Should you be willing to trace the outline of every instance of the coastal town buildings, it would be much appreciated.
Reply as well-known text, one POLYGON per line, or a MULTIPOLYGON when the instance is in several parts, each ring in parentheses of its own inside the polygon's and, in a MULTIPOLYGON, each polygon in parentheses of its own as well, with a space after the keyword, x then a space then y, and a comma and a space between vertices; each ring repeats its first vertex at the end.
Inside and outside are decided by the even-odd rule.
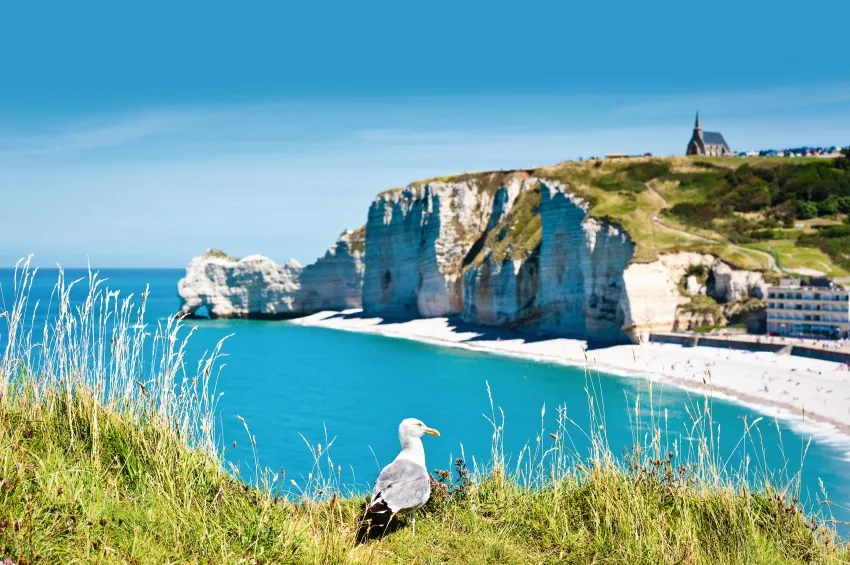
POLYGON ((733 153, 722 134, 718 132, 713 132, 703 131, 700 122, 699 113, 697 113, 692 137, 687 146, 686 155, 711 156, 732 156, 733 153))
POLYGON ((814 278, 809 281, 799 279, 783 278, 778 285, 768 287, 767 324, 767 333, 776 335, 833 339, 847 338, 850 331, 850 290, 826 278, 814 278))

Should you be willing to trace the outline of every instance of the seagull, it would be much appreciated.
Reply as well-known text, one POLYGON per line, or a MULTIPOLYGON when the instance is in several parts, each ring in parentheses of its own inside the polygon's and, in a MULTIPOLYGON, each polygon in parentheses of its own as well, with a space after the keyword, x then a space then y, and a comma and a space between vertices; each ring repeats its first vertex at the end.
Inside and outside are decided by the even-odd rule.
POLYGON ((372 538, 384 536, 392 519, 397 514, 411 515, 413 532, 415 536, 415 511, 427 502, 430 496, 430 477, 425 464, 425 455, 421 437, 426 434, 440 436, 439 432, 415 418, 407 418, 400 423, 398 433, 401 450, 392 463, 383 468, 374 487, 371 500, 362 513, 359 519, 357 538, 358 543, 362 543, 372 538))

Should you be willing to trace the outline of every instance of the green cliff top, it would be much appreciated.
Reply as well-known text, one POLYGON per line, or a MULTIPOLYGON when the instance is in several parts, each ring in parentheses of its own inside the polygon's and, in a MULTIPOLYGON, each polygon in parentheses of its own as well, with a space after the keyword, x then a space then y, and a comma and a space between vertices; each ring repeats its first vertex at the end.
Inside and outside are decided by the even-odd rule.
MULTIPOLYGON (((560 181, 589 203, 591 215, 621 225, 636 244, 635 261, 652 262, 661 252, 690 251, 713 254, 740 268, 779 272, 778 269, 804 274, 842 277, 850 275, 850 228, 845 226, 850 208, 850 166, 846 157, 835 159, 809 158, 765 158, 643 157, 609 160, 571 161, 529 172, 542 179, 560 181)), ((473 178, 493 193, 506 174, 528 174, 524 171, 456 175, 439 179, 445 181, 461 181, 473 178)))

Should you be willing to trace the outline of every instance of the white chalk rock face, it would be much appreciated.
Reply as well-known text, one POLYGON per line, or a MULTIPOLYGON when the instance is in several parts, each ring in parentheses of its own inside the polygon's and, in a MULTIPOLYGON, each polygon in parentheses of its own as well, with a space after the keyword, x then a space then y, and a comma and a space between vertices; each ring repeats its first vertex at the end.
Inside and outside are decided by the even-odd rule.
POLYGON ((468 322, 494 326, 504 325, 534 327, 540 321, 535 306, 539 288, 539 261, 536 254, 523 261, 513 259, 500 264, 489 255, 480 266, 469 269, 464 276, 464 307, 461 317, 468 322))
POLYGON ((494 220, 494 214, 506 214, 512 199, 510 195, 519 192, 522 181, 527 175, 511 174, 502 179, 499 173, 452 182, 433 181, 382 194, 371 204, 366 229, 363 307, 366 312, 384 316, 417 316, 434 317, 460 314, 464 307, 463 280, 464 261, 476 242, 494 220))
POLYGON ((349 230, 343 233, 335 244, 319 259, 314 264, 306 266, 301 272, 300 281, 301 290, 296 297, 297 307, 306 314, 326 310, 342 310, 352 308, 361 308, 362 298, 364 263, 363 258, 365 227, 356 230, 349 230))
POLYGON ((541 312, 541 328, 562 334, 580 336, 591 340, 620 341, 626 337, 623 330, 627 315, 627 305, 623 304, 625 288, 623 274, 634 254, 634 246, 629 237, 620 227, 588 216, 586 203, 572 194, 560 183, 543 181, 540 211, 543 229, 540 257, 540 294, 536 303, 541 312))
POLYGON ((519 178, 515 177, 498 189, 493 200, 489 223, 467 256, 463 282, 463 294, 464 302, 461 316, 466 321, 485 325, 536 326, 539 320, 535 306, 539 288, 539 233, 527 227, 520 231, 517 225, 523 220, 512 217, 511 212, 520 204, 519 208, 524 209, 527 218, 529 213, 539 218, 540 189, 538 179, 531 177, 519 182, 519 178), (491 245, 502 247, 497 259, 491 245))
POLYGON ((767 295, 767 287, 762 273, 755 271, 733 269, 730 265, 718 260, 712 267, 707 284, 707 294, 720 302, 733 302, 748 297, 762 299, 767 295))
POLYGON ((361 306, 364 267, 363 258, 363 241, 365 228, 344 232, 333 247, 313 264, 303 268, 296 260, 290 260, 282 266, 262 255, 253 255, 237 260, 218 250, 209 250, 189 263, 185 277, 178 282, 178 293, 182 301, 181 313, 187 315, 207 315, 213 318, 255 318, 276 319, 293 317, 323 310, 342 310, 361 306))
POLYGON ((217 250, 209 250, 202 255, 192 260, 187 267, 186 276, 178 282, 178 293, 182 301, 181 313, 191 315, 198 313, 199 309, 205 307, 212 318, 283 318, 300 314, 295 298, 300 290, 299 278, 303 268, 294 259, 281 266, 266 257, 256 254, 237 260, 217 250))
POLYGON ((677 273, 668 269, 663 258, 650 263, 633 263, 626 268, 623 274, 625 293, 622 305, 624 315, 623 330, 634 341, 648 341, 648 334, 653 331, 671 331, 677 322, 677 310, 680 304, 688 301, 679 294, 675 277, 677 273))
POLYGON ((362 303, 366 312, 387 316, 419 316, 417 303, 420 284, 420 259, 422 244, 423 203, 416 188, 409 188, 399 191, 395 191, 379 196, 370 207, 366 228, 366 243, 364 281, 362 303))
POLYGON ((699 281, 696 276, 692 275, 688 275, 685 280, 685 290, 688 294, 692 296, 699 295, 704 295, 706 291, 705 285, 702 285, 699 281))
POLYGON ((587 203, 575 195, 566 184, 514 172, 497 178, 479 175, 454 182, 431 182, 381 194, 372 204, 366 229, 363 307, 367 313, 384 316, 429 317, 460 315, 468 323, 525 327, 598 341, 639 340, 651 331, 674 329, 679 307, 688 301, 681 291, 714 295, 721 301, 733 301, 742 296, 759 296, 763 283, 760 273, 736 271, 712 255, 686 252, 667 254, 647 264, 632 263, 636 246, 620 226, 589 216, 587 203), (709 281, 703 286, 692 273, 700 270, 709 281))

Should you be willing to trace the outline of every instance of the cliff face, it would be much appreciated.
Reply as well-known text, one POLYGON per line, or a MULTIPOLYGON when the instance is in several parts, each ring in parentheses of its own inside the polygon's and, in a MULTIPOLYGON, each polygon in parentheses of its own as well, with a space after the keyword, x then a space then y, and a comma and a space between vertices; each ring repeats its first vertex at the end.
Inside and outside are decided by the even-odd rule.
POLYGON ((624 272, 634 253, 634 246, 626 233, 617 226, 587 216, 587 205, 561 185, 544 181, 540 211, 543 228, 540 256, 540 293, 537 306, 541 309, 541 327, 554 332, 608 341, 622 339, 622 328, 628 313, 628 305, 623 303, 625 282, 624 272))
POLYGON ((179 287, 184 313, 193 314, 205 306, 212 317, 283 317, 360 307, 370 314, 386 317, 427 317, 460 316, 464 321, 485 325, 535 328, 548 332, 606 342, 647 339, 647 333, 722 323, 732 314, 757 323, 760 299, 765 295, 765 283, 761 272, 736 270, 713 255, 683 252, 661 254, 652 263, 635 261, 636 245, 621 225, 588 214, 589 205, 572 186, 560 181, 534 177, 524 170, 466 175, 421 183, 380 194, 370 206, 366 227, 345 234, 314 264, 303 268, 293 262, 280 266, 260 255, 237 261, 215 252, 192 260, 179 287))
MULTIPOLYGON (((465 257, 490 223, 494 213, 500 214, 510 199, 506 196, 496 200, 495 193, 478 180, 471 179, 450 183, 436 181, 382 194, 370 206, 366 228, 366 250, 363 295, 363 306, 366 311, 385 316, 445 316, 459 314, 464 307, 462 275, 465 257)), ((514 175, 504 183, 504 193, 519 192, 520 175, 514 175)))
POLYGON ((296 303, 301 312, 310 313, 325 310, 342 310, 352 308, 360 308, 362 304, 363 274, 364 269, 363 254, 363 242, 365 227, 355 231, 347 231, 342 234, 334 246, 329 249, 324 256, 312 264, 304 267, 300 277, 301 290, 296 297, 296 303))
POLYGON ((295 297, 301 289, 298 280, 303 267, 293 260, 281 266, 261 255, 253 255, 237 260, 214 250, 209 250, 188 264, 186 276, 178 282, 178 293, 182 301, 181 314, 195 315, 205 307, 210 318, 248 317, 255 318, 279 318, 298 314, 295 297))
POLYGON ((253 255, 237 260, 217 250, 209 250, 189 263, 185 277, 178 282, 178 294, 182 300, 181 313, 185 315, 207 315, 213 318, 262 318, 271 319, 292 317, 324 310, 340 310, 361 307, 363 264, 363 227, 359 230, 344 232, 334 246, 314 264, 304 267, 293 260, 281 265, 262 255, 253 255))
POLYGON ((672 330, 683 316, 679 309, 690 301, 684 288, 710 295, 720 303, 763 296, 764 284, 761 273, 735 270, 713 256, 690 253, 669 253, 650 263, 633 263, 635 247, 628 234, 618 225, 588 216, 588 205, 565 184, 516 172, 484 175, 451 183, 432 182, 382 194, 371 205, 366 230, 366 250, 363 307, 367 313, 384 316, 460 316, 466 321, 479 324, 530 327, 561 334, 603 341, 638 340, 652 330, 672 330), (701 283, 688 273, 701 265, 707 278, 701 283))

